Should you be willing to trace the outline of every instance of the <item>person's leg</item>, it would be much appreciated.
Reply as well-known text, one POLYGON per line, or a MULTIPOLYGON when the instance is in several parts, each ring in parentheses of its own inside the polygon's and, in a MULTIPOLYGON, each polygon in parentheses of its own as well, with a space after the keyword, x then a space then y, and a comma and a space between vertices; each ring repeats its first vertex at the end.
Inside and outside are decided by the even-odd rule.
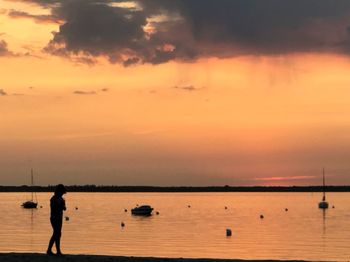
POLYGON ((48 249, 47 250, 47 254, 49 255, 53 255, 52 248, 55 241, 55 229, 54 224, 52 220, 50 220, 53 230, 53 233, 49 241, 48 249))
POLYGON ((63 255, 60 248, 61 231, 62 229, 62 220, 58 220, 55 229, 55 242, 57 253, 57 255, 63 255))
POLYGON ((48 256, 49 255, 53 255, 52 248, 55 241, 55 237, 54 234, 53 234, 50 239, 47 251, 48 256))

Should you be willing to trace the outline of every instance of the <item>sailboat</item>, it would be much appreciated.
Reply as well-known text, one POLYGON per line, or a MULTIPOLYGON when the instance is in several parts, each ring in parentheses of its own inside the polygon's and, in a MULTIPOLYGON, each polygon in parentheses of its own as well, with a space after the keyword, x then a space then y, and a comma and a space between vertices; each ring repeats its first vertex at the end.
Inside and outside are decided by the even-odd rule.
MULTIPOLYGON (((37 208, 38 203, 37 202, 37 198, 35 203, 34 201, 34 195, 33 188, 32 188, 34 183, 33 176, 33 169, 31 169, 31 200, 29 200, 23 203, 22 206, 24 208, 28 209, 32 209, 37 208)), ((36 195, 35 193, 35 197, 36 199, 36 195)))
POLYGON ((323 167, 323 197, 321 202, 319 202, 319 205, 318 205, 320 209, 327 209, 329 206, 328 202, 326 200, 326 196, 325 181, 325 172, 323 167))

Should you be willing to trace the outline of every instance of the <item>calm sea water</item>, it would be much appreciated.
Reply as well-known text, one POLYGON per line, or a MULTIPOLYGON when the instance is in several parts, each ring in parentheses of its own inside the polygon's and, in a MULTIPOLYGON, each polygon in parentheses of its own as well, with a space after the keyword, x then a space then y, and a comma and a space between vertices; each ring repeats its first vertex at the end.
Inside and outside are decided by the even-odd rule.
MULTIPOLYGON (((94 254, 132 256, 186 257, 261 259, 350 260, 350 193, 328 193, 328 199, 332 208, 324 212, 318 209, 317 204, 321 198, 320 193, 70 193, 65 196, 68 208, 66 215, 71 219, 63 224, 62 248, 65 253, 79 254, 83 253, 94 254), (137 204, 150 204, 161 214, 148 217, 134 217, 128 211, 137 204), (232 237, 226 237, 226 228, 232 229, 232 237), (125 227, 121 228, 121 222, 125 222, 125 227), (260 219, 260 214, 264 214, 264 219, 260 219), (126 207, 128 212, 123 212, 126 207)), ((38 201, 43 207, 36 210, 24 210, 19 205, 29 197, 28 193, 0 193, 0 209, 2 213, 0 227, 0 252, 45 252, 51 232, 49 220, 49 201, 51 193, 38 193, 38 201)))

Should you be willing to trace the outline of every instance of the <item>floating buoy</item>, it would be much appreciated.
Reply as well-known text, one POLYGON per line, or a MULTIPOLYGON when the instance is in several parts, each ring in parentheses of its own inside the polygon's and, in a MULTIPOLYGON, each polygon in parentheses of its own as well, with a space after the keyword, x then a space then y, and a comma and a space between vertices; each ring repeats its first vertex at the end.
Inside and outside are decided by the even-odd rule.
POLYGON ((188 205, 188 208, 191 208, 191 205, 188 205))
POLYGON ((335 207, 333 204, 332 208, 334 209, 335 207))
POLYGON ((260 215, 260 219, 264 219, 264 215, 260 215))
POLYGON ((232 230, 230 229, 226 229, 226 235, 227 237, 232 236, 232 230))
POLYGON ((159 215, 159 212, 157 210, 156 215, 159 215))
POLYGON ((285 208, 286 213, 288 210, 288 208, 285 208))
POLYGON ((229 207, 225 206, 225 210, 229 209, 227 208, 229 207))
POLYGON ((121 222, 121 227, 125 227, 125 226, 124 222, 121 222))
POLYGON ((40 206, 40 208, 43 208, 43 206, 40 206))
POLYGON ((125 209, 124 208, 124 212, 127 212, 129 210, 125 209))
POLYGON ((78 210, 78 207, 75 207, 75 210, 78 210))
POLYGON ((69 217, 67 215, 65 218, 66 221, 69 221, 69 217))

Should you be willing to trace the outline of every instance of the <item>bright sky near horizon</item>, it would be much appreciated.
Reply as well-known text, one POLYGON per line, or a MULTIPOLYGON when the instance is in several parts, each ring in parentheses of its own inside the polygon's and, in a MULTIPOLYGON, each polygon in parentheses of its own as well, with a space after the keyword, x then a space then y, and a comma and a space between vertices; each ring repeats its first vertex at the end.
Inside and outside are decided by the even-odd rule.
POLYGON ((0 0, 0 185, 19 185, 28 183, 31 166, 35 170, 37 185, 56 184, 171 185, 316 185, 321 183, 322 167, 326 168, 328 184, 339 185, 350 184, 350 52, 350 1, 312 0, 308 1, 246 0, 150 0, 146 1, 88 0, 0 0))

